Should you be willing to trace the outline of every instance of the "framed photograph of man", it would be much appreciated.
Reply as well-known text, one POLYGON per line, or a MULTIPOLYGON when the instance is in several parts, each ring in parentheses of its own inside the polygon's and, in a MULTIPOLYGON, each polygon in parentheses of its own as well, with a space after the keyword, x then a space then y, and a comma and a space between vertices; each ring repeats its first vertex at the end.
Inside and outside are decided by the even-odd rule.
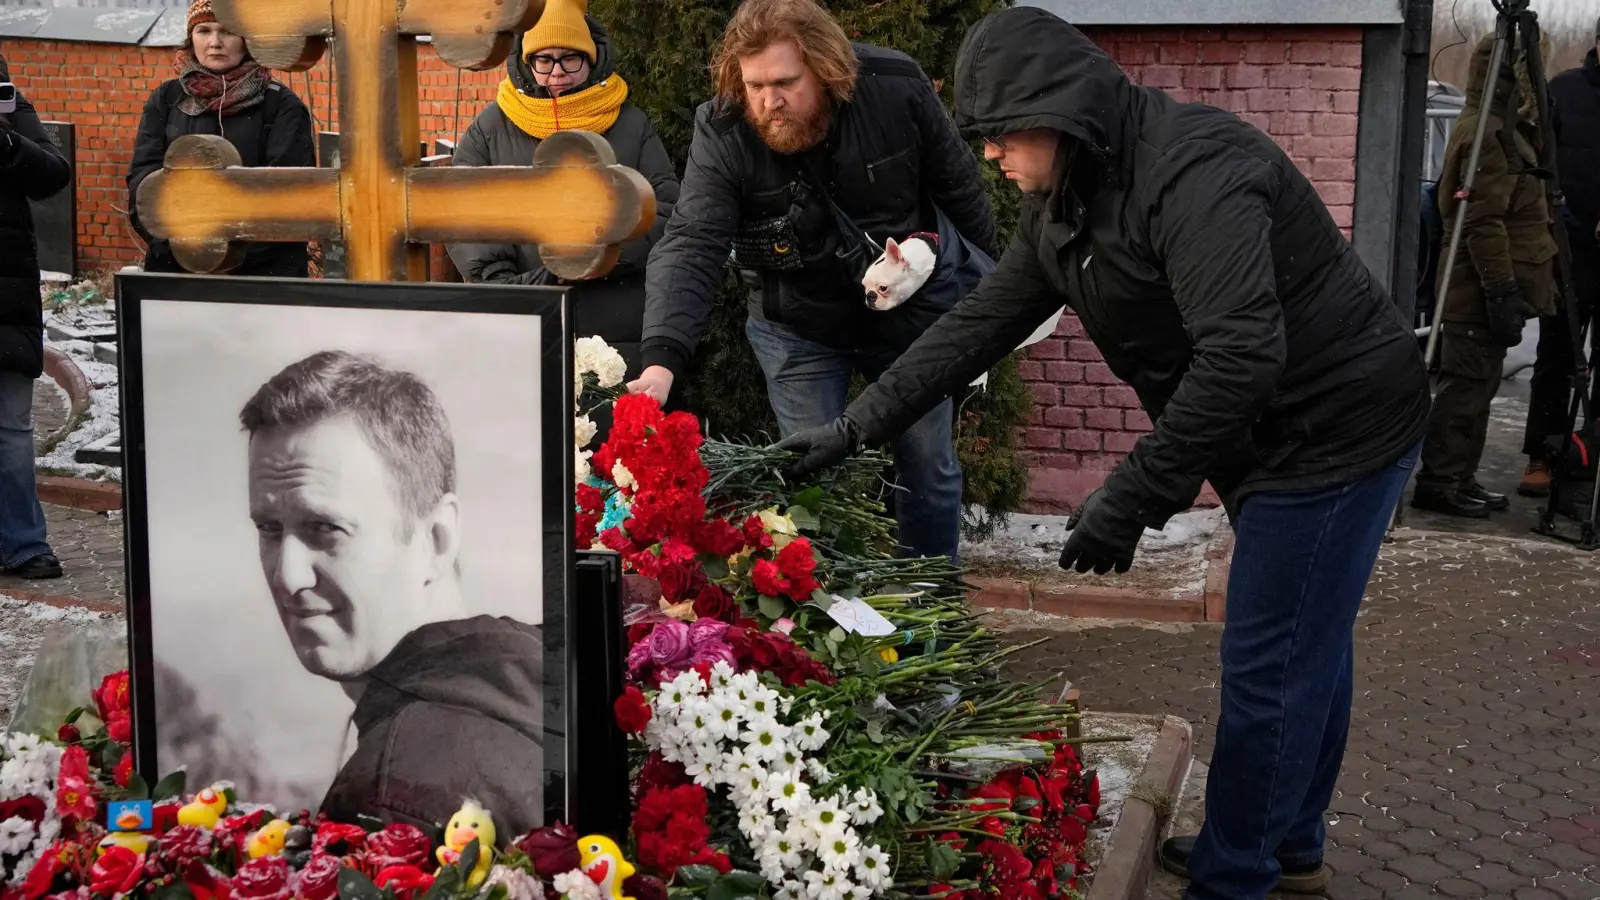
POLYGON ((346 822, 362 816, 441 827, 468 796, 493 813, 502 836, 568 817, 571 717, 567 602, 573 596, 573 386, 569 301, 562 289, 423 283, 381 283, 131 274, 118 277, 125 502, 137 766, 148 781, 185 767, 191 791, 220 780, 233 781, 239 796, 286 811, 319 810, 346 822))

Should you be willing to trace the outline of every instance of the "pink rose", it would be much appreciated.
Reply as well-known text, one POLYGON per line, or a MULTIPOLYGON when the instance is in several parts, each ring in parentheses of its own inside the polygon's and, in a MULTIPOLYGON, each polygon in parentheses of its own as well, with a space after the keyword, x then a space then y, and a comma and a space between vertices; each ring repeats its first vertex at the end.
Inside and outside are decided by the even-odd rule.
POLYGON ((691 660, 691 665, 697 665, 703 663, 714 665, 719 662, 724 662, 737 669, 737 663, 735 655, 731 647, 725 643, 717 642, 697 647, 691 660))
POLYGON ((678 620, 670 620, 658 624, 651 634, 649 641, 651 657, 655 664, 662 667, 678 667, 683 665, 689 657, 691 648, 689 626, 678 620))
POLYGON ((638 679, 642 674, 652 663, 650 640, 646 639, 636 643, 630 648, 627 660, 627 671, 631 678, 638 679))
POLYGON ((725 622, 715 619, 699 618, 689 627, 689 635, 690 645, 697 650, 711 642, 721 643, 729 626, 725 622))

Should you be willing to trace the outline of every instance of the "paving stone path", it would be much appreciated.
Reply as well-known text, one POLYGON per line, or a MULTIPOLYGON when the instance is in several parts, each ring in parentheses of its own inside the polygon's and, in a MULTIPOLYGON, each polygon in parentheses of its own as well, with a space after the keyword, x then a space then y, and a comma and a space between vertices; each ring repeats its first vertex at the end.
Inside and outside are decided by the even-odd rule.
POLYGON ((120 512, 103 513, 46 505, 45 509, 48 526, 48 540, 63 563, 64 578, 30 581, 0 574, 0 594, 21 597, 43 595, 71 598, 104 609, 121 608, 124 595, 124 563, 120 512))
MULTIPOLYGON (((1357 628, 1357 688, 1349 751, 1331 811, 1327 860, 1337 873, 1326 895, 1341 900, 1438 897, 1585 900, 1600 898, 1600 617, 1600 558, 1558 546, 1517 539, 1402 530, 1383 553, 1357 628)), ((1099 709, 1180 715, 1194 724, 1197 759, 1210 759, 1217 705, 1219 626, 1118 626, 1017 632, 1016 637, 1049 639, 1016 664, 1025 673, 1064 669, 1082 690, 1086 704, 1099 709)), ((1174 900, 1183 893, 1179 880, 1158 874, 1149 897, 1174 900)))

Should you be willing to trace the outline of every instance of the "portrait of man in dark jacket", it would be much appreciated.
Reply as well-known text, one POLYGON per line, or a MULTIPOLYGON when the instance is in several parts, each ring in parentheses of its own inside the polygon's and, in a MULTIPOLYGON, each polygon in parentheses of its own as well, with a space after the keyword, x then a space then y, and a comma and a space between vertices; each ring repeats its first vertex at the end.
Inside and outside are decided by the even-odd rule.
POLYGON ((1223 495, 1236 536, 1221 649, 1221 707, 1200 836, 1172 838, 1161 850, 1165 866, 1190 877, 1189 900, 1261 900, 1276 886, 1312 892, 1326 884, 1324 817, 1344 753, 1352 693, 1353 625, 1390 519, 1416 459, 1430 401, 1427 379, 1410 325, 1360 261, 1306 177, 1272 139, 1229 112, 1134 85, 1101 49, 1068 23, 1038 8, 1014 8, 984 17, 964 38, 955 74, 957 123, 1025 194, 1018 230, 993 273, 931 328, 832 425, 799 434, 782 445, 805 454, 801 472, 837 463, 862 444, 880 445, 1012 349, 1065 303, 1071 307, 1115 374, 1134 388, 1155 426, 1076 512, 1059 564, 1083 572, 1127 571, 1142 535, 1190 507, 1207 480, 1223 495))
MULTIPOLYGON (((643 375, 629 386, 665 402, 692 358, 711 314, 713 298, 729 258, 751 290, 746 333, 765 374, 769 401, 784 436, 831 421, 843 410, 853 375, 877 376, 965 291, 928 292, 884 313, 864 302, 863 274, 887 239, 903 240, 914 233, 944 233, 939 252, 992 261, 997 233, 979 169, 926 74, 905 53, 852 43, 837 22, 813 0, 746 0, 731 17, 713 66, 718 98, 699 107, 680 195, 664 235, 649 257, 643 337, 643 375)), ((939 403, 893 437, 900 544, 914 555, 956 556, 963 481, 952 442, 953 408, 939 403)))
POLYGON ((355 703, 341 767, 321 807, 341 822, 363 815, 425 827, 446 822, 466 795, 476 798, 495 815, 500 834, 511 838, 543 823, 543 647, 540 628, 504 617, 468 615, 460 579, 461 508, 456 488, 455 450, 449 422, 434 392, 415 376, 344 351, 325 351, 292 363, 260 387, 239 415, 249 439, 249 510, 256 528, 261 567, 288 640, 305 671, 340 684, 355 703))
POLYGON ((47 523, 36 492, 35 447, 32 419, 34 381, 42 374, 44 354, 39 267, 30 201, 45 200, 71 185, 72 168, 45 130, 33 105, 13 82, 6 58, 0 53, 0 81, 14 93, 10 111, 0 110, 0 572, 27 578, 52 578, 62 576, 62 568, 47 540, 47 523))

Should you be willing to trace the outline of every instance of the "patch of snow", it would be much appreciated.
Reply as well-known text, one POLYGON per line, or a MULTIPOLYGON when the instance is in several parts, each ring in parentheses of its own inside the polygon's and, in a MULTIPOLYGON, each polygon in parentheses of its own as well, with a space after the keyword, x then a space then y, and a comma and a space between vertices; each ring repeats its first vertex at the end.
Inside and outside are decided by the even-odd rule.
POLYGON ((17 600, 0 594, 0 722, 10 721, 12 711, 34 665, 36 655, 42 643, 60 626, 81 627, 91 623, 102 622, 119 624, 124 621, 121 616, 75 608, 66 609, 30 601, 17 600))
POLYGON ((88 415, 80 425, 47 455, 36 459, 36 465, 91 480, 120 481, 120 471, 113 467, 78 463, 74 458, 77 450, 120 428, 120 397, 117 367, 93 359, 93 344, 85 341, 73 341, 55 345, 69 354, 83 373, 91 388, 91 407, 88 415))
POLYGON ((1095 826, 1090 831, 1084 855, 1092 864, 1098 862, 1118 824, 1123 806, 1138 782, 1159 738, 1162 721, 1161 717, 1085 713, 1080 722, 1084 737, 1125 736, 1132 740, 1083 745, 1081 749, 1085 767, 1096 771, 1100 782, 1101 805, 1095 826))
MULTIPOLYGON (((1190 510, 1172 517, 1162 531, 1146 530, 1136 550, 1133 571, 1124 576, 1102 576, 1111 579, 1160 573, 1160 591, 1183 597, 1204 589, 1206 568, 1205 552, 1224 520, 1224 510, 1219 508, 1190 510)), ((963 541, 959 549, 964 562, 970 563, 978 574, 997 569, 1021 569, 1023 575, 1036 573, 1054 578, 1070 577, 1074 580, 1097 577, 1063 573, 1058 564, 1060 551, 1068 536, 1068 516, 1011 514, 1004 526, 982 542, 963 541)))
POLYGON ((45 270, 40 272, 41 281, 48 284, 52 283, 65 284, 71 283, 73 279, 69 274, 45 270))

